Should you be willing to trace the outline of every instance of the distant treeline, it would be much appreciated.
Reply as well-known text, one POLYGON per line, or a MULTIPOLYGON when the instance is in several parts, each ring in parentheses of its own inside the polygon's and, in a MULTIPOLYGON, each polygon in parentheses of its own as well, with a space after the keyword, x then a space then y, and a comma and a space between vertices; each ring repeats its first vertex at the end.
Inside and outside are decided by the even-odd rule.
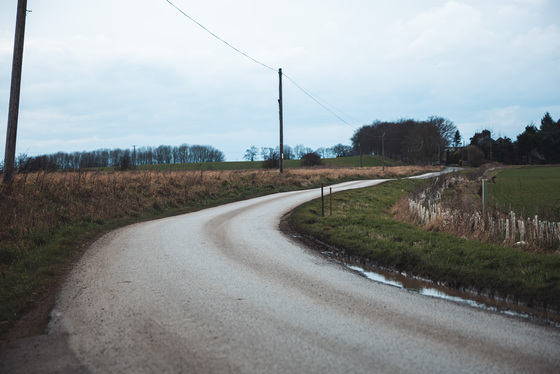
POLYGON ((376 121, 369 125, 365 125, 356 131, 351 139, 355 154, 383 154, 391 158, 414 164, 423 164, 442 161, 447 147, 451 146, 455 136, 458 132, 453 122, 441 117, 433 116, 424 121, 419 121, 411 119, 402 119, 396 122, 376 121))
MULTIPOLYGON (((531 122, 514 142, 505 136, 494 140, 489 129, 473 134, 467 147, 461 147, 462 137, 452 121, 438 116, 433 116, 424 121, 405 119, 391 122, 378 120, 355 131, 351 139, 352 146, 338 144, 330 148, 320 148, 314 151, 300 144, 292 148, 285 144, 283 155, 284 159, 300 158, 312 152, 323 158, 370 154, 381 155, 413 164, 442 163, 459 163, 467 161, 474 166, 478 166, 488 161, 494 161, 506 164, 560 163, 560 120, 554 121, 548 112, 542 119, 539 129, 531 122)), ((71 153, 59 152, 54 154, 31 157, 21 153, 17 158, 15 167, 23 172, 27 171, 108 167, 126 169, 134 165, 216 162, 226 161, 223 152, 210 146, 183 144, 179 146, 140 147, 135 149, 104 149, 71 153)), ((243 158, 252 162, 260 156, 263 160, 278 158, 279 152, 278 148, 250 146, 243 158)))
MULTIPOLYGON (((308 154, 313 153, 322 158, 348 157, 354 155, 352 147, 340 143, 328 148, 323 147, 313 150, 312 148, 306 147, 302 144, 299 144, 293 147, 285 144, 283 146, 283 160, 301 159, 308 154)), ((259 149, 255 146, 251 146, 246 152, 243 158, 248 161, 254 161, 259 158, 265 161, 276 158, 279 158, 280 151, 279 150, 279 146, 274 147, 261 147, 259 154, 259 149)))
POLYGON ((179 146, 161 145, 157 147, 139 147, 135 149, 100 149, 93 151, 74 152, 70 153, 58 152, 54 154, 31 157, 24 155, 18 155, 16 167, 22 172, 42 170, 73 169, 104 167, 113 167, 123 169, 127 169, 134 165, 143 165, 185 163, 220 162, 225 160, 224 153, 210 146, 183 144, 179 146))
POLYGON ((468 160, 471 165, 478 166, 486 162, 492 161, 504 164, 556 164, 560 163, 560 120, 555 122, 547 111, 542 120, 539 129, 532 123, 526 126, 525 130, 513 141, 507 137, 501 137, 497 139, 493 139, 490 130, 485 130, 476 133, 470 139, 470 145, 463 150, 454 151, 450 156, 450 160, 461 158, 464 160, 468 160))
POLYGON ((486 159, 501 162, 507 164, 523 164, 527 163, 532 164, 538 163, 543 164, 556 164, 560 163, 560 119, 555 122, 547 111, 542 120, 539 129, 532 123, 526 126, 524 132, 518 135, 516 140, 513 142, 508 138, 500 138, 496 140, 491 139, 489 132, 485 133, 490 137, 490 141, 483 141, 484 137, 477 133, 471 140, 471 144, 479 146, 484 152, 486 159))
POLYGON ((415 164, 423 164, 432 162, 459 163, 467 161, 473 166, 478 166, 486 162, 492 161, 507 164, 560 164, 560 120, 554 121, 548 112, 542 119, 539 129, 532 123, 526 126, 524 132, 518 135, 515 141, 507 137, 492 138, 491 130, 483 130, 474 134, 466 147, 461 147, 462 138, 452 121, 439 117, 431 117, 424 121, 418 121, 410 119, 404 119, 394 122, 375 121, 370 125, 366 125, 357 130, 351 139, 353 148, 355 154, 384 154, 388 157, 415 164))

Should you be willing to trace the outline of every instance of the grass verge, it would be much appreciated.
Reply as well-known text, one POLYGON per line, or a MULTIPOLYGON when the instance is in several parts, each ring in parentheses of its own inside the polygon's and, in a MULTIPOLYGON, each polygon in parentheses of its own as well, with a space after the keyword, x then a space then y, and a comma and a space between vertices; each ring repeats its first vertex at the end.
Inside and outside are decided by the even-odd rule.
POLYGON ((512 299, 532 307, 560 310, 560 256, 528 253, 518 249, 463 239, 446 233, 426 231, 417 226, 396 221, 390 211, 397 200, 417 187, 423 181, 401 180, 366 189, 343 192, 333 195, 333 214, 321 217, 321 200, 315 200, 296 209, 291 216, 292 225, 303 235, 311 236, 340 249, 343 255, 367 263, 415 275, 456 288, 488 294, 498 297, 512 299))

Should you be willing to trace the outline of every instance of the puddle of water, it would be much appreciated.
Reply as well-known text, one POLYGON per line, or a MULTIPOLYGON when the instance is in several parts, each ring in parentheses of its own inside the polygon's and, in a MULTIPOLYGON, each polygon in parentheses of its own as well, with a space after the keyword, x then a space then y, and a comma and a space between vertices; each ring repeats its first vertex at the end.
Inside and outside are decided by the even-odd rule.
POLYGON ((472 307, 479 308, 490 311, 498 312, 506 315, 520 317, 533 320, 543 324, 554 326, 560 329, 560 311, 552 311, 532 308, 510 301, 447 287, 425 280, 399 273, 372 266, 365 267, 361 264, 352 262, 347 258, 337 256, 335 251, 324 251, 325 244, 318 246, 317 242, 308 239, 292 232, 287 224, 286 215, 282 220, 281 226, 284 232, 289 232, 293 239, 301 242, 310 247, 314 247, 319 250, 326 257, 362 274, 371 280, 390 285, 412 292, 431 297, 436 297, 468 305, 472 307))
POLYGON ((412 292, 427 296, 440 298, 466 304, 472 307, 479 308, 504 314, 533 320, 560 328, 560 314, 548 311, 532 309, 523 305, 481 295, 454 289, 439 285, 420 279, 376 268, 374 269, 370 268, 366 269, 361 265, 340 261, 347 267, 362 274, 369 279, 378 282, 394 286, 412 292))

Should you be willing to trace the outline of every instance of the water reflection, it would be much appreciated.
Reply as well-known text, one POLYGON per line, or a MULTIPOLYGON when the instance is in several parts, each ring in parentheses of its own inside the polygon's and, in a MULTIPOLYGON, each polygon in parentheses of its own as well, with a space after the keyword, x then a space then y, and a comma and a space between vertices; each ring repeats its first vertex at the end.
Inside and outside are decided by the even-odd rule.
POLYGON ((450 288, 417 278, 377 268, 364 268, 361 264, 350 263, 346 260, 341 262, 349 268, 362 274, 371 280, 390 285, 412 292, 427 296, 445 299, 469 305, 469 306, 497 312, 508 315, 520 317, 533 320, 560 328, 560 314, 555 312, 535 309, 516 303, 500 299, 450 288))

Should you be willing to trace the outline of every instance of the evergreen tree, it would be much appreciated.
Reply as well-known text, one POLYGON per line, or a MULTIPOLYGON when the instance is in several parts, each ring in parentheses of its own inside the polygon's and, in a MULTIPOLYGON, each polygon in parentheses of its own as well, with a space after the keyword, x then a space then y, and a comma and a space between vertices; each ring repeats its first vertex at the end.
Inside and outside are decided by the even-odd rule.
POLYGON ((539 159, 538 148, 539 143, 540 145, 540 136, 539 131, 534 124, 529 124, 531 125, 526 126, 525 131, 521 134, 517 136, 517 145, 519 153, 520 158, 522 162, 532 163, 539 159))
POLYGON ((458 148, 461 143, 461 136, 459 132, 459 130, 456 130, 455 134, 453 138, 453 144, 454 148, 458 148))
POLYGON ((548 112, 547 112, 541 121, 540 134, 541 140, 539 149, 545 158, 548 163, 560 163, 560 120, 557 122, 554 121, 548 112))

